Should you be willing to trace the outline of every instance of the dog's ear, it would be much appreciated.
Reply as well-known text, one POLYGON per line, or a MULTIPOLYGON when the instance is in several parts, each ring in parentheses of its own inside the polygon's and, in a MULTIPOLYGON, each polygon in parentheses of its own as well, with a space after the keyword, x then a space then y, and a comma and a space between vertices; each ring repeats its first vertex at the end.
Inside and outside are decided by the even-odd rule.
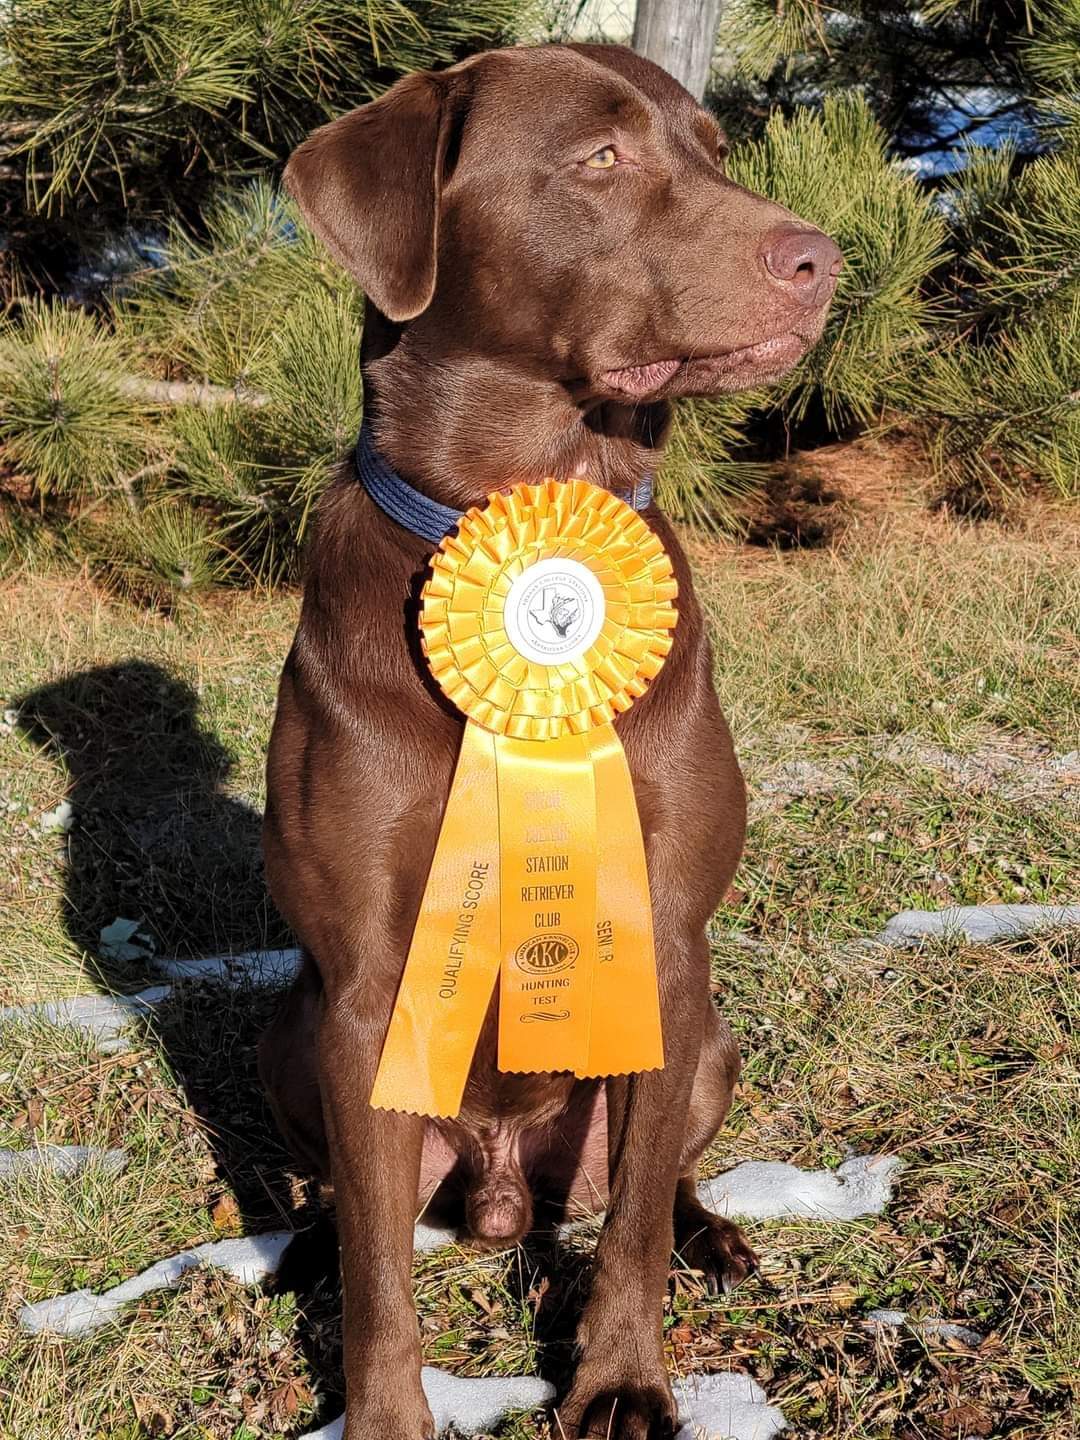
POLYGON ((440 196, 449 140, 464 107, 464 75, 420 73, 400 79, 384 96, 318 129, 292 154, 285 171, 285 183, 311 229, 360 284, 366 295, 392 321, 413 319, 429 305, 435 286, 440 196))

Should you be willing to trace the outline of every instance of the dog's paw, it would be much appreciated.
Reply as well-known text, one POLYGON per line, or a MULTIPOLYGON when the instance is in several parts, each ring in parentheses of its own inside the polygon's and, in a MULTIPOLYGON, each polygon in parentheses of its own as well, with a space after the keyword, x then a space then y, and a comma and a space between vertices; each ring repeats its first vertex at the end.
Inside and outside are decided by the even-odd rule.
POLYGON ((759 1261, 738 1226, 730 1221, 703 1210, 686 1224, 684 1232, 677 1238, 676 1253, 683 1265, 691 1271, 700 1273, 710 1294, 729 1293, 742 1281, 758 1269, 759 1261))
POLYGON ((676 1428, 676 1411, 667 1377, 653 1384, 639 1382, 594 1386, 576 1382, 565 1403, 557 1408, 555 1432, 562 1440, 621 1440, 671 1440, 676 1428))

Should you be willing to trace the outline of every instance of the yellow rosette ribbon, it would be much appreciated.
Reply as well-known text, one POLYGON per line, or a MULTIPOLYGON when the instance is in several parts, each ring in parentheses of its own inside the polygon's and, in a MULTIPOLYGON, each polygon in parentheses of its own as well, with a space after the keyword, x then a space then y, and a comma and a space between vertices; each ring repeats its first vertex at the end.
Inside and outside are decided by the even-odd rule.
POLYGON ((582 480, 518 486, 469 511, 434 554, 420 605, 421 640, 433 677, 467 720, 447 806, 371 1096, 374 1107, 447 1118, 458 1114, 478 1039, 498 983, 498 1069, 507 1072, 563 1071, 591 1078, 660 1068, 664 1064, 649 887, 640 822, 626 758, 612 722, 645 692, 671 648, 677 588, 668 555, 642 518, 619 498, 582 480))

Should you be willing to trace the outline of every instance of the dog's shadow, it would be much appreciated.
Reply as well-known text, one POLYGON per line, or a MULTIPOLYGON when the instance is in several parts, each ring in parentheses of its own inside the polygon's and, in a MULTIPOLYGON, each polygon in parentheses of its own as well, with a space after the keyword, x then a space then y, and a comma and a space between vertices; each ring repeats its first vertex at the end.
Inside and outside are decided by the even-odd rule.
MULTIPOLYGON (((154 959, 235 953, 290 944, 288 932, 269 900, 262 871, 259 810, 224 790, 234 763, 227 749, 199 716, 200 699, 188 683, 156 663, 132 659, 66 675, 15 700, 20 732, 59 766, 74 814, 65 863, 63 917, 70 938, 94 961, 104 989, 129 993, 162 981, 154 959), (119 918, 139 922, 134 945, 148 937, 153 954, 120 956, 101 934, 119 918)), ((341 1396, 340 1299, 336 1236, 331 1216, 297 1174, 276 1130, 257 1077, 256 1052, 259 1037, 280 1003, 280 994, 248 987, 238 990, 181 983, 160 1009, 154 1022, 170 1069, 183 1086, 213 1153, 217 1174, 216 1195, 236 1197, 243 1234, 292 1227, 299 1233, 284 1257, 274 1288, 296 1292, 301 1318, 299 1336, 329 1415, 341 1396)), ((556 1265, 548 1242, 535 1235, 525 1245, 523 1269, 560 1277, 534 1320, 541 1374, 564 1381, 584 1273, 580 1263, 556 1265)))
MULTIPOLYGON (((232 954, 290 944, 290 937, 267 895, 262 871, 259 810, 224 790, 234 763, 227 749, 201 718, 199 697, 188 683, 158 664, 131 659, 73 673, 24 694, 14 702, 21 733, 59 766, 73 812, 64 872, 63 921, 71 938, 95 963, 103 989, 131 993, 162 981, 154 958, 232 954), (102 934, 117 918, 139 922, 129 945, 150 941, 142 955, 117 950, 102 934)), ((248 987, 238 990, 181 983, 156 1014, 155 1025, 170 1069, 182 1085, 211 1148, 217 1174, 214 1198, 234 1196, 242 1234, 298 1226, 302 1237, 291 1247, 278 1285, 297 1290, 303 1313, 307 1297, 318 1288, 317 1309, 328 1315, 337 1301, 336 1249, 333 1232, 293 1170, 262 1094, 256 1067, 256 1042, 280 1003, 280 994, 248 987)), ((332 1348, 301 1335, 326 1391, 338 1387, 332 1348)))
MULTIPOLYGON (((223 791, 232 766, 229 752, 199 720, 199 698, 189 684, 157 664, 133 659, 73 673, 17 698, 16 707, 21 732, 58 763, 67 781, 74 822, 68 835, 62 906, 69 937, 94 961, 104 988, 128 993, 162 981, 154 958, 231 953, 288 942, 286 933, 270 904, 262 877, 259 811, 223 791), (127 943, 101 936, 118 918, 138 922, 138 931, 127 943)), ((222 1001, 221 989, 178 987, 157 1018, 168 1063, 182 1083, 212 1147, 221 1185, 235 1195, 246 1226, 262 1229, 284 1207, 283 1154, 260 1094, 254 1064, 254 1044, 278 1000, 250 989, 222 1001)))

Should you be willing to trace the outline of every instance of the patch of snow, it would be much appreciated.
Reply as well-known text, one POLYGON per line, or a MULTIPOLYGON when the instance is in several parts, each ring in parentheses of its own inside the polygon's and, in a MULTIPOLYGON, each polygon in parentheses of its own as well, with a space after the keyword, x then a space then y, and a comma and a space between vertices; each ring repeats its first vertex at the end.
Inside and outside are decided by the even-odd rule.
POLYGON ((112 1175, 119 1174, 127 1166, 128 1158, 126 1150, 81 1146, 38 1145, 25 1150, 0 1149, 0 1179, 10 1178, 37 1170, 42 1170, 65 1177, 74 1177, 92 1166, 112 1175))
POLYGON ((163 977, 174 981, 195 980, 232 986, 246 984, 269 988, 286 988, 300 971, 301 953, 297 948, 282 949, 244 952, 231 955, 219 955, 192 959, 160 958, 154 961, 154 967, 163 977))
MULTIPOLYGON (((547 1382, 534 1377, 460 1378, 426 1365, 421 1372, 421 1383, 433 1416, 436 1434, 451 1429, 464 1435, 490 1431, 508 1411, 536 1409, 554 1398, 554 1387, 547 1382)), ((340 1440, 344 1432, 344 1416, 303 1436, 299 1440, 340 1440)))
POLYGON ((921 1320, 910 1320, 907 1311, 888 1309, 877 1309, 868 1312, 863 1321, 865 1328, 884 1326, 890 1328, 901 1328, 905 1326, 926 1336, 956 1341, 972 1349, 976 1349, 983 1343, 983 1334, 969 1327, 936 1317, 927 1317, 921 1320))
POLYGON ((764 1391, 748 1374, 726 1372, 708 1375, 691 1375, 675 1381, 673 1391, 681 1426, 674 1440, 694 1440, 701 1435, 712 1440, 769 1440, 785 1428, 785 1418, 778 1408, 768 1405, 764 1391))
POLYGON ((969 147, 975 145, 995 149, 1011 143, 1024 153, 1040 149, 1040 130, 1036 108, 1033 102, 1017 102, 1011 92, 1003 87, 980 85, 957 85, 939 88, 940 100, 928 107, 913 138, 920 139, 925 136, 932 146, 899 162, 903 168, 924 179, 944 176, 963 170, 968 163, 969 147))
POLYGON ((752 1219, 797 1218, 841 1221, 882 1213, 892 1197, 893 1178, 903 1163, 895 1156, 872 1155, 854 1157, 843 1162, 836 1171, 806 1171, 787 1163, 755 1161, 742 1163, 726 1173, 700 1183, 697 1191, 702 1203, 717 1214, 752 1219))
POLYGON ((962 1325, 935 1317, 929 1317, 914 1323, 916 1328, 926 1334, 957 1341, 971 1348, 978 1348, 982 1343, 984 1338, 981 1333, 962 1325))
POLYGON ((69 801, 63 799, 54 810, 42 814, 39 818, 40 829, 45 833, 65 833, 70 831, 75 823, 75 816, 73 807, 69 801))
POLYGON ((99 937, 99 950, 103 957, 119 962, 137 961, 149 958, 153 952, 153 944, 149 937, 139 933, 141 921, 119 917, 101 929, 99 937))
POLYGON ((425 1253, 442 1248, 453 1243, 458 1239, 456 1230, 430 1226, 420 1221, 414 1227, 414 1253, 425 1253))
POLYGON ((490 1431, 507 1411, 536 1409, 555 1397, 554 1385, 537 1377, 497 1377, 482 1379, 456 1377, 433 1367, 424 1367, 421 1372, 422 1385, 433 1415, 437 1432, 452 1428, 466 1435, 490 1431))
POLYGON ((91 1037, 100 1053, 110 1054, 129 1049, 129 1043, 122 1032, 134 1021, 144 1018, 171 993, 171 986, 163 985, 148 988, 133 995, 90 995, 0 1009, 0 1024, 30 1024, 36 1021, 59 1026, 71 1026, 82 1030, 91 1037))
MULTIPOLYGON (((282 1231, 251 1237, 210 1242, 161 1261, 99 1296, 88 1290, 77 1290, 24 1307, 19 1316, 23 1329, 66 1335, 83 1334, 109 1322, 131 1301, 160 1288, 175 1288, 184 1272, 198 1265, 207 1265, 227 1271, 244 1284, 255 1283, 276 1272, 294 1232, 282 1231)), ((455 1242, 457 1232, 418 1223, 414 1228, 414 1252, 423 1253, 455 1242)), ((103 1162, 116 1174, 128 1159, 123 1151, 87 1151, 86 1164, 100 1157, 121 1157, 103 1162)), ((4 1170, 4 1156, 15 1156, 17 1161, 30 1152, 0 1151, 0 1176, 18 1172, 18 1163, 8 1172, 4 1170)), ((51 1151, 77 1151, 83 1147, 40 1147, 51 1151)), ((77 1166, 61 1173, 76 1173, 77 1166)), ((62 1163, 75 1165, 70 1158, 62 1163)))
MULTIPOLYGON (((752 1378, 746 1374, 724 1373, 681 1378, 672 1383, 680 1425, 676 1440, 694 1440, 703 1436, 710 1440, 770 1440, 786 1427, 782 1411, 767 1404, 765 1394, 752 1378)), ((422 1387, 431 1407, 437 1434, 449 1429, 465 1434, 489 1432, 509 1411, 535 1409, 554 1399, 554 1386, 533 1376, 486 1379, 459 1378, 429 1366, 421 1371, 422 1387)), ((344 1416, 304 1436, 300 1440, 340 1440, 344 1432, 344 1416)))
POLYGON ((892 917, 877 938, 880 943, 901 947, 915 946, 925 939, 954 936, 975 943, 1022 937, 1047 929, 1080 926, 1080 904, 1058 906, 1041 904, 994 904, 968 907, 948 907, 939 911, 904 911, 892 917))
POLYGON ((22 1307, 18 1317, 21 1328, 32 1333, 44 1332, 67 1336, 89 1333, 114 1320, 126 1305, 154 1291, 175 1288, 188 1270, 203 1265, 223 1270, 243 1284, 255 1283, 276 1272, 285 1249, 293 1237, 292 1232, 280 1231, 257 1236, 210 1242, 160 1261, 139 1274, 99 1295, 87 1290, 79 1290, 22 1307))

